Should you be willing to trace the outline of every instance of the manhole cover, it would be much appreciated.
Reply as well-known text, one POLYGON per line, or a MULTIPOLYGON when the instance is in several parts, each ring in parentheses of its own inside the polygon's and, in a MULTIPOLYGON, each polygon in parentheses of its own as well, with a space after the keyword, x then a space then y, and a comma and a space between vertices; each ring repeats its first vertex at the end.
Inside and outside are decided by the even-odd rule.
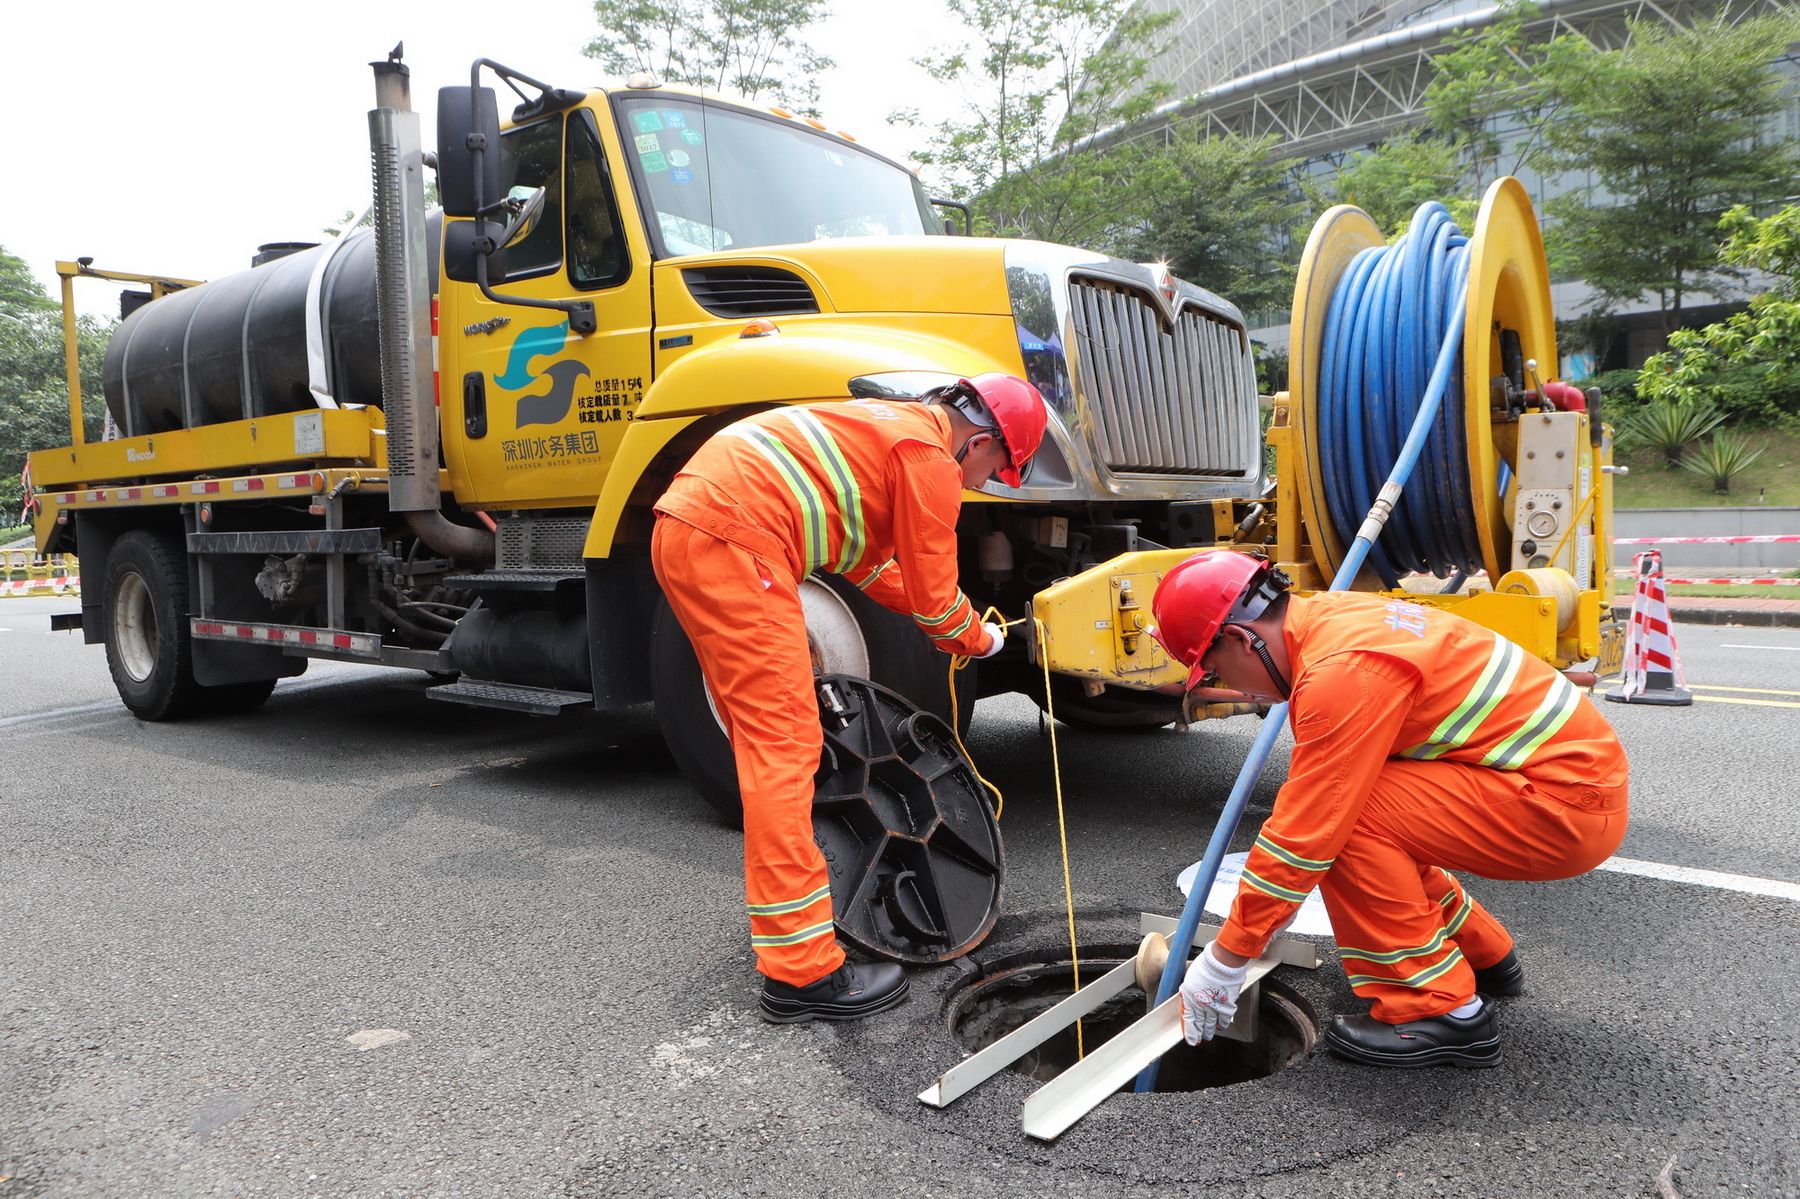
POLYGON ((842 941, 879 957, 918 965, 948 961, 974 950, 995 926, 1003 894, 1004 873, 1002 840, 984 790, 947 724, 895 693, 866 680, 835 674, 818 679, 824 738, 821 766, 815 778, 813 831, 829 872, 838 934, 842 941))
MULTIPOLYGON (((1163 1057, 1155 1090, 1162 1092, 1186 1092, 1270 1077, 1306 1057, 1317 1037, 1316 1020, 1309 1005, 1295 991, 1266 976, 1259 985, 1256 1030, 1252 1041, 1218 1038, 1199 1046, 1180 1045, 1163 1057)), ((1011 1032, 1073 992, 1071 962, 1010 958, 962 985, 948 997, 948 1023, 961 1046, 972 1054, 1011 1032)), ((1148 1006, 1143 992, 1132 986, 1082 1021, 1082 1047, 1089 1053, 1143 1016, 1148 1006)), ((1077 1035, 1073 1025, 1012 1064, 1011 1070, 1047 1083, 1078 1060, 1077 1035)), ((1094 981, 1126 959, 1115 957, 1081 961, 1082 982, 1094 981)))

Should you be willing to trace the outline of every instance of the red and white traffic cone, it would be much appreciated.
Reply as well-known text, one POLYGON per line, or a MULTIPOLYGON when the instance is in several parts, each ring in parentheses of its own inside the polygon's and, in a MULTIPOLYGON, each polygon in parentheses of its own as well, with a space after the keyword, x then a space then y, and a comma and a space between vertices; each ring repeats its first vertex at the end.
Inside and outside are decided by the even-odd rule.
POLYGON ((1685 686, 1668 610, 1660 551, 1653 549, 1634 556, 1637 581, 1624 654, 1622 685, 1605 693, 1608 701, 1674 706, 1692 705, 1692 694, 1685 686))

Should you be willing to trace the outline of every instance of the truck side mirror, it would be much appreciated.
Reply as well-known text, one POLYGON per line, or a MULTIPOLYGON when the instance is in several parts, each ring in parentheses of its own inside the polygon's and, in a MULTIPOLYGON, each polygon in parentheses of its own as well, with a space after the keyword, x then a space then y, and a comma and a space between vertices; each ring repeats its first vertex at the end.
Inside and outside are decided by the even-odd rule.
POLYGON ((447 220, 444 225, 443 270, 448 279, 465 283, 478 283, 477 259, 485 252, 488 262, 487 278, 496 282, 506 277, 505 227, 496 221, 473 219, 469 220, 447 220))
POLYGON ((457 86, 439 88, 437 117, 439 194, 447 217, 473 217, 477 214, 477 193, 481 204, 491 205, 501 200, 501 168, 498 113, 494 89, 457 86))

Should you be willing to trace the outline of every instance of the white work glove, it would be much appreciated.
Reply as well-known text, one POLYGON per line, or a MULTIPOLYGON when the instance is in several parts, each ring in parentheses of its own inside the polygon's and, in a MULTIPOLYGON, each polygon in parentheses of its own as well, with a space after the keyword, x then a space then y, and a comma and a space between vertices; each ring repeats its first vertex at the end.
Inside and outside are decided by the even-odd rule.
POLYGON ((1236 1014, 1238 997, 1248 971, 1248 964, 1235 967, 1227 966, 1214 956, 1213 946, 1209 943, 1189 966, 1180 990, 1183 1034, 1188 1045, 1197 1045, 1211 1039, 1217 1031, 1229 1027, 1236 1014))
POLYGON ((989 636, 990 641, 987 649, 976 656, 980 658, 992 657, 1000 651, 1004 642, 1005 634, 1004 627, 996 623, 984 622, 982 626, 989 636))

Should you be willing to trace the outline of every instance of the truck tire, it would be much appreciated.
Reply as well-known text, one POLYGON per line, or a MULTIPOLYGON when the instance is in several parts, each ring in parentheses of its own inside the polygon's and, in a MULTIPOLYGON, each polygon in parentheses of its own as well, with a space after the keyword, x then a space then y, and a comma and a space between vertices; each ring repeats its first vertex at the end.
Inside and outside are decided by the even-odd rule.
MULTIPOLYGON (((863 676, 896 692, 942 719, 950 720, 949 656, 938 651, 910 620, 881 607, 837 575, 815 575, 801 584, 816 672, 863 676)), ((682 772, 706 800, 731 826, 741 826, 742 809, 732 750, 715 711, 692 647, 666 599, 659 595, 653 620, 651 643, 652 694, 662 735, 682 772)), ((955 678, 959 729, 966 731, 976 695, 975 662, 955 678)))
POLYGON ((201 709, 206 691, 195 681, 192 671, 186 562, 174 538, 143 529, 127 532, 114 544, 105 574, 104 607, 105 647, 108 666, 122 701, 135 716, 144 721, 177 720, 201 709))
MULTIPOLYGON (((1056 720, 1072 727, 1086 731, 1147 733, 1163 729, 1181 717, 1180 698, 1110 686, 1098 697, 1088 697, 1077 679, 1057 675, 1052 685, 1056 720)), ((1040 677, 1030 696, 1041 709, 1045 706, 1040 677)))

